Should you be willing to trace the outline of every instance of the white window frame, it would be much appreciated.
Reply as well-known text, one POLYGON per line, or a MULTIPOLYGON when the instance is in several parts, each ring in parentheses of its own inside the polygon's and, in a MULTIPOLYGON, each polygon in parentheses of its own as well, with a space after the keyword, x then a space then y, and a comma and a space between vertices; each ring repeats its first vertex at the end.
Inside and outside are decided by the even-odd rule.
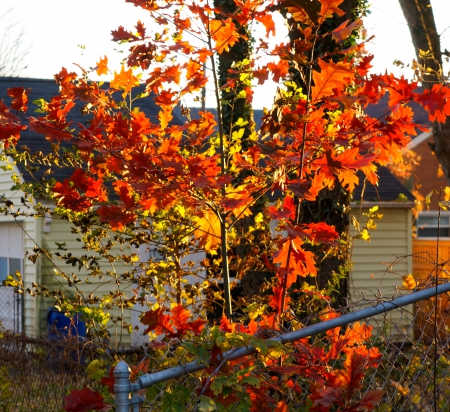
POLYGON ((445 239, 450 239, 450 212, 440 211, 426 211, 424 212, 420 212, 416 223, 417 233, 417 239, 437 239, 437 231, 440 227, 440 238, 445 239), (436 229, 436 236, 420 236, 420 229, 436 229), (420 222, 425 218, 433 218, 437 221, 439 218, 439 225, 434 223, 420 222), (442 235, 443 229, 447 229, 448 236, 442 235))

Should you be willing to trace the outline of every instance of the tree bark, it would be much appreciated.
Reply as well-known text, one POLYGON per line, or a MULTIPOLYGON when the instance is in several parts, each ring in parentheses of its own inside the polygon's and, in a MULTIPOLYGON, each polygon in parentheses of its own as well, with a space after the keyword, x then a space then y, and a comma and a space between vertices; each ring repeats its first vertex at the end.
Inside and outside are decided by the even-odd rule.
MULTIPOLYGON (((422 83, 425 88, 430 89, 434 85, 442 82, 442 54, 440 42, 440 36, 437 31, 432 6, 430 0, 399 0, 400 5, 408 25, 418 61, 418 63, 433 71, 430 73, 425 71, 422 83), (420 50, 425 51, 430 51, 434 57, 424 61, 420 54, 420 50)), ((450 183, 450 120, 448 117, 445 123, 434 122, 433 126, 434 144, 432 148, 436 155, 441 165, 446 178, 450 183)))
MULTIPOLYGON (((307 279, 310 284, 314 285, 320 290, 327 289, 332 298, 332 306, 339 308, 347 305, 349 269, 350 258, 348 236, 350 217, 350 195, 336 178, 334 189, 323 189, 314 202, 303 200, 301 204, 301 214, 299 219, 300 223, 324 222, 335 227, 340 236, 341 242, 338 246, 321 245, 317 246, 311 246, 310 250, 314 253, 317 264, 317 277, 307 279)), ((334 29, 346 20, 355 21, 359 14, 365 7, 366 2, 359 0, 345 0, 338 6, 345 14, 340 17, 335 15, 333 19, 327 20, 321 30, 325 33, 334 29)), ((339 46, 327 36, 317 40, 314 52, 314 60, 333 52, 339 46)), ((305 68, 292 68, 293 80, 306 91, 304 80, 308 78, 305 68)), ((295 21, 288 19, 291 42, 295 40, 298 32, 295 21)), ((341 55, 334 55, 333 60, 341 59, 341 55)), ((344 43, 341 47, 346 49, 350 44, 344 43)))

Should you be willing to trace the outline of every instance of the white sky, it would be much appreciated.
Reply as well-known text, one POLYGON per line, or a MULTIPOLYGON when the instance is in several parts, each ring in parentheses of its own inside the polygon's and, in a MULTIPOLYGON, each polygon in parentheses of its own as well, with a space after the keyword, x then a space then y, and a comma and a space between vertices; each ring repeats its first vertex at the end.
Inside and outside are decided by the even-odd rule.
MULTIPOLYGON (((119 70, 123 55, 114 50, 118 46, 111 41, 111 30, 117 29, 119 25, 130 28, 139 20, 146 21, 146 12, 122 0, 38 0, 0 0, 0 16, 6 11, 13 8, 13 16, 26 30, 24 43, 31 46, 31 52, 28 59, 28 68, 20 75, 24 77, 43 78, 52 78, 63 66, 70 70, 75 70, 74 62, 86 68, 93 67, 100 57, 107 55, 109 60, 108 68, 119 70), (78 46, 83 45, 83 49, 78 46)), ((375 57, 373 72, 393 71, 397 74, 401 73, 400 69, 391 65, 395 58, 409 64, 415 56, 407 27, 397 0, 372 0, 371 14, 365 23, 368 34, 373 34, 377 37, 366 47, 375 57)), ((438 31, 443 32, 450 23, 448 17, 450 13, 450 0, 432 0, 438 31)), ((274 93, 274 86, 267 85, 255 92, 254 108, 270 107, 274 93)), ((450 49, 450 28, 443 33, 441 40, 442 48, 450 49)), ((410 70, 404 68, 404 74, 409 77, 410 70)), ((208 93, 208 101, 212 102, 212 93, 208 93)))

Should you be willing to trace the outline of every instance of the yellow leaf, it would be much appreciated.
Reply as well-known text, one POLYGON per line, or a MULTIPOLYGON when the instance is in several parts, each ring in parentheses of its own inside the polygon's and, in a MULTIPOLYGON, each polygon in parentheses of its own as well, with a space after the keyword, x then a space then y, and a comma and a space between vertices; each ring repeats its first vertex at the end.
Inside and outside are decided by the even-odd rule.
POLYGON ((221 240, 220 235, 221 228, 219 219, 216 214, 211 211, 207 211, 203 213, 203 217, 196 217, 195 219, 197 227, 195 234, 199 241, 200 246, 204 247, 206 251, 209 251, 216 248, 220 245, 221 240))
POLYGON ((364 240, 368 242, 370 242, 370 235, 367 229, 363 229, 360 234, 359 237, 364 240))
POLYGON ((433 189, 425 198, 425 199, 426 204, 428 211, 431 203, 431 196, 433 195, 434 191, 433 189))

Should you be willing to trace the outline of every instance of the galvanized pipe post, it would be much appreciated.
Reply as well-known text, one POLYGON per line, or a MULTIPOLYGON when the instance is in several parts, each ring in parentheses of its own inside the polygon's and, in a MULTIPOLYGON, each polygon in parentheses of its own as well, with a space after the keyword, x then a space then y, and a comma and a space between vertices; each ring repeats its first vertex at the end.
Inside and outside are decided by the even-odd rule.
POLYGON ((131 394, 132 390, 132 386, 130 381, 131 371, 127 363, 121 360, 116 366, 114 370, 114 374, 115 382, 114 386, 115 396, 115 407, 116 412, 130 412, 130 407, 132 403, 132 399, 131 394))

